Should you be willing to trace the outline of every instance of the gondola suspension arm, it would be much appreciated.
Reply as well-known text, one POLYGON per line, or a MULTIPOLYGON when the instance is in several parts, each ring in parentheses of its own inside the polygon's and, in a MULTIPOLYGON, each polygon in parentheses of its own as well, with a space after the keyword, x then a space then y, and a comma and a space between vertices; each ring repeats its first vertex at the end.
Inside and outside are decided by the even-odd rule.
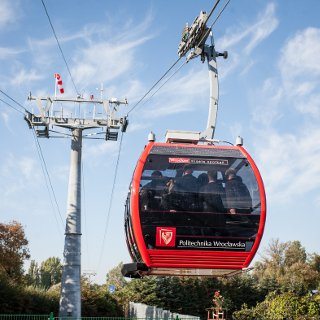
MULTIPOLYGON (((210 95, 207 125, 204 131, 196 133, 198 136, 198 141, 205 141, 212 140, 214 136, 216 124, 218 108, 219 89, 218 78, 217 63, 216 58, 220 56, 224 57, 226 59, 228 55, 227 51, 220 53, 215 50, 213 38, 212 30, 205 25, 209 17, 203 10, 196 18, 191 26, 187 24, 183 30, 182 34, 182 38, 178 48, 178 54, 180 57, 184 56, 189 52, 186 58, 187 62, 195 58, 200 56, 202 62, 207 61, 209 74, 210 88, 210 95), (211 44, 207 46, 206 41, 210 35, 211 44)), ((186 133, 180 131, 179 136, 175 137, 181 140, 181 133, 184 137, 186 133)), ((172 134, 176 135, 178 134, 174 133, 172 134)))
POLYGON ((188 61, 196 57, 201 56, 201 60, 203 63, 206 59, 207 61, 209 75, 210 89, 210 93, 209 108, 207 124, 206 129, 200 133, 200 140, 206 140, 213 139, 216 125, 217 115, 218 109, 219 89, 218 76, 217 63, 216 58, 222 56, 225 60, 229 56, 227 50, 222 53, 216 51, 215 49, 212 31, 210 31, 211 44, 209 45, 204 44, 205 41, 203 41, 201 46, 196 48, 192 51, 190 53, 187 58, 188 61))

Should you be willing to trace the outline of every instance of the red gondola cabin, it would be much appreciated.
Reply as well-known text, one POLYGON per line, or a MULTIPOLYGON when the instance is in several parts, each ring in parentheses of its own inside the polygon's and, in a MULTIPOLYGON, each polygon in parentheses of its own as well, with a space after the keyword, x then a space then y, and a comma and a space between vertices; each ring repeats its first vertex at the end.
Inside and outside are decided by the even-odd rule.
POLYGON ((128 248, 134 263, 125 264, 122 271, 125 276, 138 277, 145 275, 192 275, 215 276, 230 275, 249 266, 258 248, 263 233, 266 216, 266 203, 263 182, 254 161, 242 146, 199 145, 176 143, 160 143, 150 142, 142 153, 135 169, 126 204, 125 221, 125 230, 128 248))

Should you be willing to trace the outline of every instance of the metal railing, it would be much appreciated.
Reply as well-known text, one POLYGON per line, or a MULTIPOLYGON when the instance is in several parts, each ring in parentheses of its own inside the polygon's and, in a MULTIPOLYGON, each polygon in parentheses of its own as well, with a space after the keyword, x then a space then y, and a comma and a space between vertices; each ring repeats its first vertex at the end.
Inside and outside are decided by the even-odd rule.
POLYGON ((50 317, 50 314, 44 315, 37 315, 19 314, 0 314, 0 320, 42 320, 55 319, 50 317))
POLYGON ((44 315, 40 315, 18 314, 0 314, 0 320, 196 320, 200 319, 196 317, 194 319, 190 318, 186 319, 178 317, 160 318, 154 318, 150 317, 142 318, 135 318, 113 317, 83 317, 79 318, 65 317, 55 317, 52 312, 51 314, 44 315))

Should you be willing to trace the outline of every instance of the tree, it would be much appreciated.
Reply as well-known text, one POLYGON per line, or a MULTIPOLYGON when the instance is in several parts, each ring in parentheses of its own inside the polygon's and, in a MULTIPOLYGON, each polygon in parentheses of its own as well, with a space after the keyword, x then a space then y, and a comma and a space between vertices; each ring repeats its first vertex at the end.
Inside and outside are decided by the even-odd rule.
POLYGON ((282 243, 278 240, 273 240, 270 244, 267 253, 269 254, 264 256, 261 262, 256 263, 254 271, 254 276, 257 282, 266 293, 278 290, 281 292, 294 292, 301 295, 306 294, 308 290, 314 289, 315 285, 319 283, 320 272, 316 270, 318 261, 317 257, 311 260, 311 264, 307 260, 307 255, 305 249, 299 241, 295 241, 282 243))
POLYGON ((25 259, 29 259, 28 241, 25 236, 24 230, 21 224, 16 221, 12 221, 7 224, 3 223, 0 223, 0 267, 10 278, 15 279, 21 279, 23 272, 23 264, 25 259))
POLYGON ((233 319, 238 320, 252 320, 256 319, 265 320, 277 320, 290 319, 294 320, 311 319, 319 319, 320 313, 320 307, 318 297, 311 297, 308 295, 301 297, 289 292, 278 295, 274 292, 269 294, 265 300, 253 308, 249 308, 244 304, 242 309, 233 313, 233 319))
POLYGON ((84 316, 90 316, 119 317, 123 317, 123 312, 121 307, 115 298, 115 297, 108 293, 105 286, 100 286, 96 284, 91 284, 86 278, 82 278, 81 284, 82 290, 81 294, 82 304, 82 312, 84 316))
POLYGON ((137 279, 130 281, 124 289, 126 293, 127 298, 128 301, 144 303, 149 305, 156 306, 160 305, 160 301, 157 295, 157 277, 153 276, 149 276, 141 279, 137 279))
POLYGON ((309 256, 308 261, 309 265, 313 268, 312 269, 318 272, 320 272, 320 255, 315 253, 314 253, 309 256))
POLYGON ((17 314, 49 314, 52 310, 52 312, 57 313, 59 304, 59 292, 48 292, 42 289, 31 286, 27 287, 18 283, 14 280, 4 275, 0 275, 0 313, 17 314))
POLYGON ((307 256, 305 248, 304 249, 299 241, 294 241, 292 242, 287 242, 284 257, 284 265, 288 267, 289 267, 296 263, 305 263, 306 261, 307 256))
POLYGON ((40 284, 40 275, 38 263, 33 260, 32 259, 28 270, 28 271, 26 275, 26 280, 28 285, 39 286, 40 284))
POLYGON ((121 272, 121 271, 123 264, 122 262, 108 272, 106 276, 106 284, 108 288, 111 285, 115 286, 115 290, 119 290, 124 287, 127 283, 127 282, 121 272))
POLYGON ((41 263, 40 267, 34 260, 32 260, 30 266, 26 275, 27 284, 46 289, 48 289, 52 286, 61 282, 62 266, 59 258, 55 257, 50 257, 41 263))
POLYGON ((292 292, 301 295, 307 294, 310 291, 317 288, 317 284, 319 283, 319 274, 317 271, 313 270, 311 266, 305 263, 300 262, 296 262, 287 268, 285 273, 282 277, 280 283, 282 292, 292 292))
POLYGON ((41 263, 40 270, 40 285, 46 289, 52 286, 61 282, 62 270, 62 266, 59 258, 55 257, 51 257, 41 263))

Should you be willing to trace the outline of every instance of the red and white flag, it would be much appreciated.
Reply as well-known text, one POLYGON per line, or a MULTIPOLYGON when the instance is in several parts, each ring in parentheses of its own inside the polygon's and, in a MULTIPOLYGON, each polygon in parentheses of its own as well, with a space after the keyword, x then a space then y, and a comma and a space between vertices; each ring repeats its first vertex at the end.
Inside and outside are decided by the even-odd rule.
POLYGON ((58 87, 60 94, 63 94, 64 92, 63 84, 60 74, 56 73, 55 73, 54 76, 56 80, 55 85, 55 92, 56 94, 56 90, 58 87))

